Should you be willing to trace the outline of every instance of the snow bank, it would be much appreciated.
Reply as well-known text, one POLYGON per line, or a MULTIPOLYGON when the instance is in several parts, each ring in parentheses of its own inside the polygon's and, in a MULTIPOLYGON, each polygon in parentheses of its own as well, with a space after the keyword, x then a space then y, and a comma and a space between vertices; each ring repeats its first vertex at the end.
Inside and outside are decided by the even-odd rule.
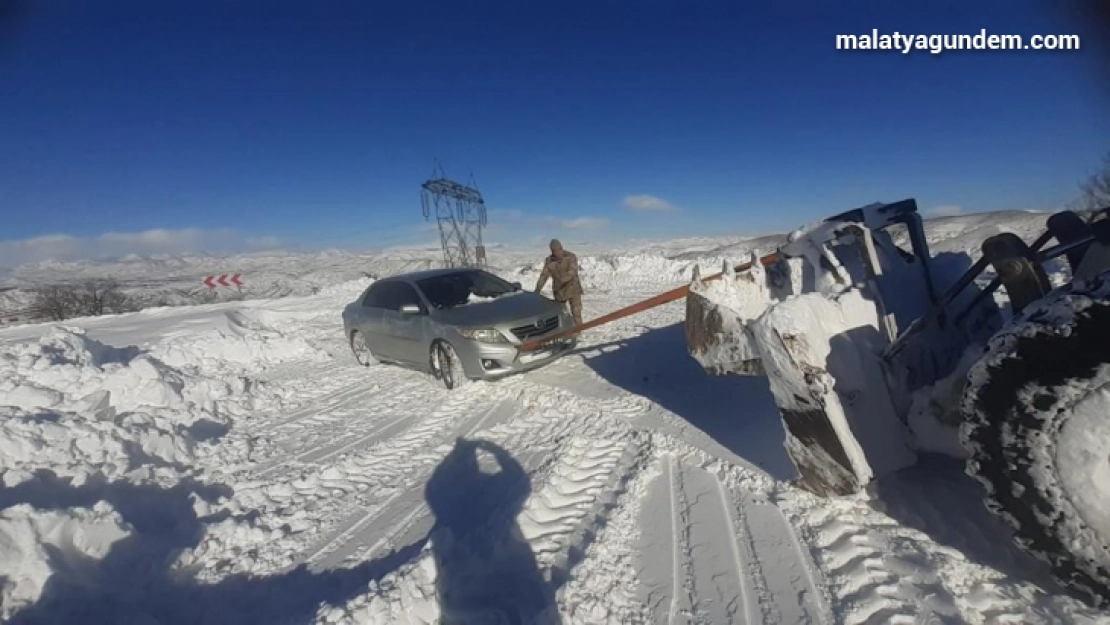
POLYGON ((371 278, 363 278, 339 283, 321 289, 316 295, 325 298, 337 298, 345 301, 352 300, 357 297, 375 281, 371 278))
POLYGON ((166 420, 145 415, 132 415, 111 421, 55 412, 31 412, 9 407, 0 407, 0 472, 4 486, 11 487, 32 479, 36 472, 45 470, 80 483, 92 475, 102 475, 110 479, 125 478, 140 479, 153 477, 151 466, 179 465, 194 461, 194 441, 173 428, 166 420))
POLYGON ((86 336, 79 328, 56 328, 38 341, 2 346, 0 353, 0 472, 7 487, 22 482, 36 470, 48 470, 68 478, 98 473, 114 479, 151 466, 185 466, 194 463, 196 442, 189 432, 196 425, 227 425, 231 416, 248 414, 267 393, 242 377, 193 375, 176 369, 148 353, 110 347, 86 336))
MULTIPOLYGON (((585 291, 590 292, 665 290, 690 280, 696 262, 691 260, 673 260, 661 256, 646 254, 624 255, 579 256, 579 276, 585 291)), ((521 282, 526 290, 534 286, 542 268, 540 260, 518 265, 506 271, 494 271, 506 280, 521 282)))
POLYGON ((305 338, 285 334, 240 310, 232 310, 225 313, 223 318, 201 332, 193 332, 169 339, 155 346, 152 353, 165 363, 178 367, 208 368, 228 364, 256 367, 296 360, 322 361, 329 357, 326 353, 311 345, 305 338))
MULTIPOLYGON (((931 253, 952 252, 962 252, 974 257, 980 256, 982 242, 988 237, 1005 232, 1015 233, 1029 244, 1045 230, 1048 213, 1024 211, 1000 211, 930 219, 923 222, 931 253)), ((903 229, 896 238, 897 243, 906 249, 910 249, 908 237, 903 229)))
POLYGON ((39 511, 24 503, 0 511, 0 579, 5 582, 0 590, 0 618, 7 620, 22 608, 38 601, 46 584, 55 574, 88 579, 95 577, 95 565, 104 558, 116 543, 130 536, 130 529, 108 502, 99 502, 91 508, 73 508, 62 511, 39 511))
POLYGON ((628 285, 651 284, 668 284, 684 282, 690 279, 695 263, 691 261, 677 261, 658 256, 640 254, 631 256, 610 256, 586 257, 580 261, 582 279, 585 288, 602 289, 618 288, 628 285))
MULTIPOLYGON (((187 348, 184 335, 146 353, 136 347, 116 348, 92 339, 80 328, 56 327, 37 340, 0 345, 0 494, 8 498, 0 516, 0 578, 4 618, 38 599, 46 583, 56 575, 80 585, 101 569, 98 561, 131 531, 107 502, 111 492, 140 486, 162 494, 178 487, 184 479, 204 474, 202 460, 219 467, 243 461, 252 448, 249 439, 218 445, 211 442, 230 431, 236 417, 245 417, 277 401, 267 387, 217 368, 204 370, 212 364, 203 341, 187 348), (155 355, 155 351, 175 356, 189 367, 175 367, 155 355), (31 503, 52 508, 36 509, 31 503)), ((265 360, 290 353, 300 358, 317 353, 296 343, 275 343, 266 331, 247 331, 239 335, 242 352, 218 355, 265 360)), ((243 319, 231 317, 229 323, 246 323, 243 319)))

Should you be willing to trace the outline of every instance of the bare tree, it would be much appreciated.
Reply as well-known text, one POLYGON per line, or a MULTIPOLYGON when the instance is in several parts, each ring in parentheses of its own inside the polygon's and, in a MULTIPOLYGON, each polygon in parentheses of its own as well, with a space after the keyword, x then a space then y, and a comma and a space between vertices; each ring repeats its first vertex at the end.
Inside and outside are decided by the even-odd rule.
POLYGON ((198 290, 193 293, 193 298, 196 303, 207 304, 217 302, 219 297, 215 289, 204 289, 202 290, 198 290))
POLYGON ((71 286, 47 286, 35 289, 32 303, 33 307, 40 315, 56 321, 60 321, 76 315, 79 308, 79 296, 75 287, 71 286))
POLYGON ((81 285, 58 285, 46 286, 35 289, 32 305, 40 315, 56 321, 78 316, 93 316, 137 310, 135 302, 120 290, 118 283, 112 280, 97 279, 88 281, 81 285))
POLYGON ((105 309, 111 313, 117 314, 121 313, 138 311, 142 308, 140 302, 124 293, 117 288, 106 293, 104 297, 105 305, 105 309))
POLYGON ((1080 184, 1081 194, 1079 202, 1082 209, 1096 209, 1110 207, 1110 153, 1104 157, 1102 169, 1080 184))
POLYGON ((79 313, 83 316, 97 316, 116 311, 111 306, 122 303, 123 295, 119 290, 119 285, 114 280, 106 279, 93 279, 85 282, 78 291, 79 313))

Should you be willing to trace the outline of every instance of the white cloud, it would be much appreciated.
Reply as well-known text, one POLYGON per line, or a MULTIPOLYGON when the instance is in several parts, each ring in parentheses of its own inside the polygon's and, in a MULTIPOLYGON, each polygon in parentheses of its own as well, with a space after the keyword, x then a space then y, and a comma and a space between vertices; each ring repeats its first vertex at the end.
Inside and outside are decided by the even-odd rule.
POLYGON ((537 228, 546 230, 552 228, 581 231, 605 229, 609 224, 609 220, 605 218, 584 216, 571 218, 562 218, 549 215, 545 216, 531 214, 525 211, 517 209, 491 209, 488 213, 490 221, 486 228, 486 232, 518 233, 522 236, 533 233, 537 228))
POLYGON ((648 194, 628 195, 623 200, 623 206, 629 210, 644 212, 663 212, 676 210, 675 206, 669 202, 659 197, 648 194))
POLYGON ((597 230, 602 229, 608 226, 609 221, 605 218, 585 217, 580 217, 568 219, 562 219, 551 217, 545 217, 540 220, 540 222, 549 226, 570 230, 597 230))
POLYGON ((922 211, 923 216, 927 218, 950 217, 962 215, 964 211, 962 207, 957 205, 940 205, 922 211))
POLYGON ((246 237, 232 230, 186 228, 182 229, 155 229, 137 232, 109 232, 95 237, 76 237, 66 234, 55 234, 19 240, 0 241, 0 267, 51 260, 63 261, 121 257, 131 254, 146 255, 203 252, 227 252, 281 248, 283 241, 273 236, 246 237))
POLYGON ((609 223, 607 219, 601 218, 580 217, 560 222, 560 226, 567 229, 578 230, 594 230, 606 228, 609 223))

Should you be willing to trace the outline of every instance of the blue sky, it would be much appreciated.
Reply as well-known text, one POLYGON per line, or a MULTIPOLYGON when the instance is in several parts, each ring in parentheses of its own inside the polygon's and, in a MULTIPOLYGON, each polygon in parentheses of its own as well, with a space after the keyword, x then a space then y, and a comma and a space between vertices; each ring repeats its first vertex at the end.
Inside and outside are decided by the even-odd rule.
POLYGON ((1110 146, 1105 54, 1093 28, 1053 2, 871 2, 445 2, 59 1, 48 3, 0 0, 0 82, 0 211, 4 215, 0 262, 59 255, 255 248, 279 245, 364 249, 433 239, 420 212, 419 186, 439 158, 451 178, 473 174, 491 209, 489 241, 525 242, 557 236, 574 241, 778 231, 865 203, 915 196, 925 209, 973 211, 1057 207, 1074 198, 1078 181, 1093 172, 1110 146), (920 34, 1081 34, 1080 52, 837 52, 834 35, 872 31, 920 34))

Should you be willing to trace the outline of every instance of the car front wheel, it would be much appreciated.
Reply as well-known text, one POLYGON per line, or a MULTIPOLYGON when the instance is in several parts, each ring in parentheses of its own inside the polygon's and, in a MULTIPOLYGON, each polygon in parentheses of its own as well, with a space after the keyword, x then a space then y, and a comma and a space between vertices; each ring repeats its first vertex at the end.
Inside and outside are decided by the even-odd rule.
POLYGON ((469 382, 457 352, 451 344, 445 341, 436 341, 432 346, 430 355, 433 375, 444 384, 447 389, 459 388, 469 382))
POLYGON ((373 355, 366 342, 365 337, 360 331, 356 330, 351 333, 350 342, 352 351, 358 363, 363 366, 369 366, 376 363, 377 359, 373 355))

